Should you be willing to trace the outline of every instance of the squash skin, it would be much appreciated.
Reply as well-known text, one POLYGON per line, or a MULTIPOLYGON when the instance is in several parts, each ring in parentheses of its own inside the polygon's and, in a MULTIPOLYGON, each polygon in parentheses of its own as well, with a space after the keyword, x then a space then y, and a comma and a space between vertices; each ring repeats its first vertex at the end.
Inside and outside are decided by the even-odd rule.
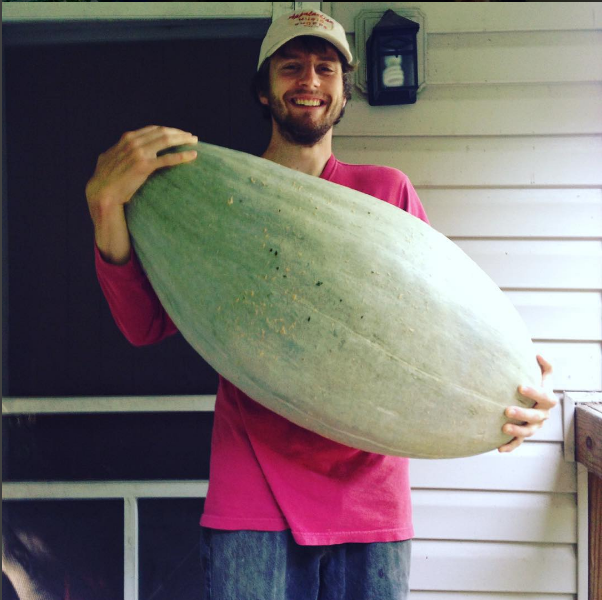
POLYGON ((197 160, 152 175, 127 206, 128 225, 137 254, 163 306, 187 340, 212 367, 256 401, 302 427, 349 446, 381 454, 425 458, 448 458, 474 455, 497 448, 511 439, 500 431, 508 419, 502 414, 508 405, 533 405, 516 391, 519 384, 538 386, 541 378, 530 336, 513 306, 486 274, 453 243, 417 218, 378 199, 246 154, 201 143, 197 160))

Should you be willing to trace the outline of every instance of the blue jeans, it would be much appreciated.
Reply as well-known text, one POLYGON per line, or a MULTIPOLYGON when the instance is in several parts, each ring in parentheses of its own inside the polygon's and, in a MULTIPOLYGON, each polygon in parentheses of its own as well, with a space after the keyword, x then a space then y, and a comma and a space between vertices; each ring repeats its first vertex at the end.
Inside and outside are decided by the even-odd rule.
POLYGON ((361 544, 351 543, 329 546, 300 546, 294 541, 290 530, 278 532, 224 531, 203 528, 201 536, 201 555, 204 581, 203 600, 405 600, 409 593, 408 585, 410 565, 411 541, 361 544))

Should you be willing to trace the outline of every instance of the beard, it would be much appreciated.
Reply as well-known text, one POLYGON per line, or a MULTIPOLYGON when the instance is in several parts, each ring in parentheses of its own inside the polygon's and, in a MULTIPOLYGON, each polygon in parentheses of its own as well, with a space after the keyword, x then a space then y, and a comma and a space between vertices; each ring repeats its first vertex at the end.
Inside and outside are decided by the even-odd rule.
POLYGON ((328 132, 340 118, 344 105, 342 100, 338 106, 332 105, 326 111, 321 119, 314 121, 311 114, 307 114, 296 116, 287 111, 285 102, 277 98, 270 92, 268 99, 268 105, 270 112, 275 124, 283 138, 292 143, 303 146, 310 147, 320 142, 328 132))

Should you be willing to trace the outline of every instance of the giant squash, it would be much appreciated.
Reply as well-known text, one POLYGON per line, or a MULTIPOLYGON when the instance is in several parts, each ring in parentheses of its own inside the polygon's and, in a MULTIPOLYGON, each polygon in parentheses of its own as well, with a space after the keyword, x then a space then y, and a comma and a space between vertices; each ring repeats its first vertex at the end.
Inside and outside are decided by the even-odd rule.
POLYGON ((530 337, 518 314, 499 288, 451 241, 420 220, 380 200, 318 178, 302 174, 260 158, 208 144, 199 144, 196 161, 155 173, 134 197, 127 209, 128 224, 137 253, 157 295, 184 337, 216 370, 259 403, 303 427, 350 446, 382 454, 437 458, 473 455, 495 448, 510 440, 501 430, 506 406, 531 403, 517 392, 518 384, 539 385, 540 373, 530 337))

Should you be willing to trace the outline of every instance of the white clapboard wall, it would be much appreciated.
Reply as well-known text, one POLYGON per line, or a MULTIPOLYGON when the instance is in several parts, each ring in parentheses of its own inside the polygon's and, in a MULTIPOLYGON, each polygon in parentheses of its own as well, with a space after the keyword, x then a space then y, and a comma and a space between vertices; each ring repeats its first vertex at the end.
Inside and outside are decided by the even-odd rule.
MULTIPOLYGON (((492 277, 515 305, 529 327, 538 351, 554 364, 554 387, 561 399, 563 390, 602 390, 602 9, 600 3, 378 3, 323 3, 344 26, 354 44, 354 19, 360 10, 418 8, 427 16, 427 84, 413 106, 372 107, 358 90, 335 134, 334 149, 338 159, 353 163, 377 163, 399 168, 412 179, 434 227, 452 239, 492 277)), ((584 488, 574 463, 564 460, 562 414, 560 406, 538 436, 508 456, 494 452, 467 459, 411 462, 416 538, 414 545, 411 585, 414 600, 587 600, 587 550, 584 532, 584 488)))

